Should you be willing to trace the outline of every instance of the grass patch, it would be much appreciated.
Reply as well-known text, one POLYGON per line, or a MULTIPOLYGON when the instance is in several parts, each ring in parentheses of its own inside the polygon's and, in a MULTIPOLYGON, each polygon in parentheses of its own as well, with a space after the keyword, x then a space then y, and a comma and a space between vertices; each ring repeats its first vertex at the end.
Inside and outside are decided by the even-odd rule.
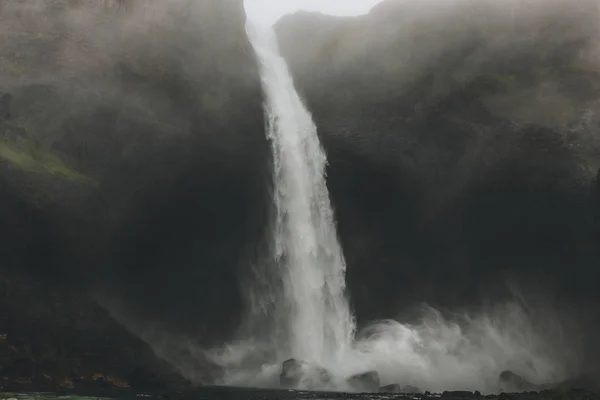
POLYGON ((75 182, 90 185, 96 185, 95 181, 87 176, 77 171, 66 164, 54 153, 28 140, 24 140, 20 144, 12 144, 0 138, 0 157, 9 162, 23 171, 38 173, 45 173, 75 182))

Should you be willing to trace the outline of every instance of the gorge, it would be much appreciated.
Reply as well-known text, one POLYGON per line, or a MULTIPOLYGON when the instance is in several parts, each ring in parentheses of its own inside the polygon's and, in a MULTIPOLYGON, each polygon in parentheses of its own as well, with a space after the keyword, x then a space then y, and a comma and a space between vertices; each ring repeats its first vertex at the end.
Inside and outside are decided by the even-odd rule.
MULTIPOLYGON (((278 369, 286 357, 336 358, 317 332, 346 337, 352 329, 349 322, 334 322, 311 291, 296 294, 306 299, 295 313, 269 288, 299 286, 308 275, 280 278, 273 274, 273 219, 288 236, 278 263, 305 264, 315 279, 324 279, 318 265, 337 266, 326 278, 339 283, 339 272, 345 263, 348 307, 333 287, 329 306, 355 312, 358 353, 369 354, 358 373, 377 368, 382 382, 415 385, 424 389, 492 389, 500 372, 507 368, 542 384, 598 374, 599 305, 596 289, 600 257, 598 173, 600 158, 598 135, 595 2, 540 4, 528 1, 526 10, 458 0, 424 7, 405 1, 386 0, 363 17, 343 18, 301 12, 283 18, 276 26, 281 51, 300 96, 315 120, 295 109, 287 127, 320 140, 329 164, 319 156, 318 141, 301 141, 317 164, 281 163, 266 136, 260 66, 246 33, 243 2, 174 0, 147 7, 128 6, 117 11, 104 5, 55 3, 45 8, 34 2, 8 0, 0 6, 0 90, 0 154, 1 216, 6 235, 2 242, 3 322, 2 375, 8 377, 4 387, 114 385, 115 379, 92 379, 97 374, 119 376, 131 386, 162 380, 165 387, 235 382, 257 386, 255 372, 280 348, 289 349, 271 359, 278 369), (287 189, 305 196, 309 181, 314 189, 312 207, 302 203, 302 196, 278 197, 277 171, 299 185, 287 189), (277 199, 287 207, 326 218, 303 217, 293 223, 320 228, 303 233, 291 228, 292 214, 277 212, 277 199), (339 233, 328 223, 327 189, 339 233), (329 255, 314 250, 315 242, 333 251, 329 255), (294 258, 290 251, 300 244, 307 246, 294 258), (140 350, 106 352, 105 347, 140 350), (282 320, 286 331, 272 335, 282 320)), ((300 101, 292 95, 272 91, 271 106, 300 101)), ((284 107, 270 128, 286 124, 284 107)))

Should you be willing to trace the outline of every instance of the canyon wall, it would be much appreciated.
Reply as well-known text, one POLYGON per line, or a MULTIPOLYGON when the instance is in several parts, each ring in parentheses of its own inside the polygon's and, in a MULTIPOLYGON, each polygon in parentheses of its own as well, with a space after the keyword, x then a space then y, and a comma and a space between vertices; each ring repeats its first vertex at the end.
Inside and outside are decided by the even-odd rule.
POLYGON ((598 350, 594 338, 598 329, 600 307, 595 287, 600 263, 598 180, 600 164, 599 108, 600 70, 597 55, 598 36, 597 3, 583 1, 574 6, 564 1, 543 2, 403 1, 389 0, 379 4, 367 15, 353 19, 303 12, 284 17, 277 26, 281 47, 303 96, 314 116, 329 156, 328 181, 336 209, 339 229, 348 262, 348 282, 359 321, 394 316, 411 317, 413 305, 423 302, 452 310, 467 310, 482 304, 517 299, 532 307, 576 317, 583 324, 588 348, 598 350))
MULTIPOLYGON (((236 329, 243 303, 238 280, 241 260, 249 258, 262 239, 267 216, 270 153, 264 134, 261 87, 256 60, 245 33, 245 16, 242 1, 175 0, 168 2, 3 1, 0 18, 0 220, 5 234, 0 244, 2 274, 7 302, 2 316, 13 322, 7 345, 41 339, 30 330, 63 332, 49 338, 47 345, 78 355, 105 351, 92 333, 97 325, 112 326, 111 317, 135 316, 120 321, 140 337, 156 325, 168 326, 173 335, 192 332, 199 341, 209 342, 236 329), (82 323, 82 331, 71 331, 65 321, 87 312, 88 324, 82 323), (26 290, 27 307, 10 300, 12 291, 26 290), (95 302, 109 309, 112 315, 93 312, 95 302), (90 340, 71 340, 72 335, 85 337, 87 328, 90 340), (44 304, 45 295, 57 298, 56 303, 44 304), (31 314, 40 316, 32 329, 31 314), (82 305, 71 302, 80 295, 82 305)), ((19 350, 4 365, 24 357, 34 359, 48 356, 19 350)), ((74 373, 72 361, 56 375, 74 373)), ((93 363, 110 371, 114 362, 93 363)), ((117 342, 127 343, 126 334, 119 330, 117 342)))

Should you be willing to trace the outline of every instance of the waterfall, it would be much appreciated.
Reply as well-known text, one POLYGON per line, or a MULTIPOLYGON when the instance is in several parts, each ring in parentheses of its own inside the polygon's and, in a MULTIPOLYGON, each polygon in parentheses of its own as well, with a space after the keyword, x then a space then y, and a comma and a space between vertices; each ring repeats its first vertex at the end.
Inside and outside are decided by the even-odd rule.
POLYGON ((318 137, 317 128, 294 86, 293 79, 285 61, 279 53, 276 36, 273 27, 255 25, 248 21, 247 32, 259 61, 265 101, 266 135, 271 144, 273 158, 274 200, 276 215, 272 232, 272 256, 283 286, 280 290, 282 295, 274 315, 278 316, 277 330, 285 332, 286 342, 282 356, 293 357, 326 365, 335 362, 351 345, 354 333, 354 322, 345 291, 345 262, 336 231, 335 222, 325 178, 326 156, 318 137))
POLYGON ((565 365, 574 357, 564 341, 570 331, 553 318, 533 319, 530 311, 518 303, 511 302, 470 315, 455 315, 452 320, 433 308, 424 307, 420 319, 410 324, 392 320, 374 321, 355 335, 355 323, 345 291, 345 262, 338 238, 325 177, 327 160, 310 113, 300 98, 285 60, 279 53, 276 36, 272 27, 248 20, 247 33, 258 58, 265 102, 266 134, 272 149, 275 216, 272 222, 270 257, 249 289, 252 307, 249 317, 252 329, 244 338, 204 352, 204 356, 223 369, 219 384, 238 386, 280 387, 279 375, 283 369, 282 362, 289 358, 295 358, 327 370, 331 381, 301 382, 299 387, 333 390, 362 391, 351 383, 351 377, 368 371, 376 373, 382 385, 400 384, 432 391, 475 389, 490 392, 507 390, 498 379, 501 372, 510 369, 534 382, 555 382, 568 376, 565 365), (266 309, 267 321, 263 319, 266 309))

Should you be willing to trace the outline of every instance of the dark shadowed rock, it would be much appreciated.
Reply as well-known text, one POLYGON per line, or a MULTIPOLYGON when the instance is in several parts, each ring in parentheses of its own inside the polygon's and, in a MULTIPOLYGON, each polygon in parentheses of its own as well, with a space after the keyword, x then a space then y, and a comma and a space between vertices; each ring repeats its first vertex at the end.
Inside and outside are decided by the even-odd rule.
POLYGON ((347 381, 348 383, 354 390, 364 392, 377 392, 380 387, 380 380, 379 375, 377 371, 370 371, 363 373, 354 375, 348 378, 347 381))
POLYGON ((305 361, 294 359, 288 359, 282 363, 282 371, 280 375, 280 386, 287 388, 322 389, 326 387, 331 380, 331 375, 326 369, 315 365, 305 361))
POLYGON ((287 388, 297 387, 300 383, 303 377, 304 363, 301 361, 294 359, 289 359, 284 361, 282 365, 282 371, 280 375, 280 385, 283 387, 289 387, 287 388))
POLYGON ((505 390, 525 391, 530 390, 535 390, 536 386, 523 377, 509 370, 506 370, 501 373, 499 377, 499 381, 501 385, 505 387, 505 390))
POLYGON ((455 400, 462 399, 468 399, 477 397, 477 396, 474 392, 468 391, 464 391, 460 390, 458 391, 444 391, 442 394, 442 399, 457 399, 455 400))

